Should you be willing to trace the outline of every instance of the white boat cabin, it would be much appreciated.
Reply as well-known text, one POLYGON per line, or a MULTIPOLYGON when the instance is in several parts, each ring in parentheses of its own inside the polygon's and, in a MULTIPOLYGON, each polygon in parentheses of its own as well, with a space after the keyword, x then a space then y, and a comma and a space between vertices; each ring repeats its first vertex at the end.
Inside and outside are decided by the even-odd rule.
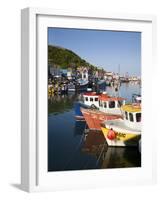
POLYGON ((141 128, 141 105, 139 104, 128 104, 130 105, 126 105, 122 106, 123 115, 124 123, 126 126, 132 129, 139 130, 140 132, 141 128))
POLYGON ((106 94, 101 94, 99 97, 99 110, 103 112, 113 114, 117 114, 122 115, 122 113, 121 106, 124 105, 125 105, 125 99, 120 97, 113 97, 109 96, 106 94))
POLYGON ((88 70, 84 69, 86 70, 84 70, 81 72, 81 76, 82 80, 87 80, 88 82, 88 70))
POLYGON ((83 101, 85 105, 90 106, 97 107, 98 109, 99 105, 99 95, 101 95, 96 93, 96 92, 87 92, 83 94, 83 101))

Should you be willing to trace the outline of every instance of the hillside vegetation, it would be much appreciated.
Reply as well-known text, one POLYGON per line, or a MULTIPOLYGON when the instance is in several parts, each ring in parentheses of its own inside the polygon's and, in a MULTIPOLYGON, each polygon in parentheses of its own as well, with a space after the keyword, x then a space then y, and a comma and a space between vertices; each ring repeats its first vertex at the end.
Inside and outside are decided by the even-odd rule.
POLYGON ((92 68, 92 69, 96 69, 96 67, 92 65, 85 60, 83 59, 72 51, 71 50, 60 47, 48 45, 48 58, 49 64, 53 64, 59 66, 61 68, 65 69, 71 67, 76 67, 83 66, 88 67, 88 66, 92 68))

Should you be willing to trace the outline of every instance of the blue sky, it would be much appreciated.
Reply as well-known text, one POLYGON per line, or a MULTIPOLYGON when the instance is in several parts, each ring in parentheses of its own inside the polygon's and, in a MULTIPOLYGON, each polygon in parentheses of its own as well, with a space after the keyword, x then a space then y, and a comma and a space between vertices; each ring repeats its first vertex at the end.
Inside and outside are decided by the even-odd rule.
POLYGON ((120 65, 120 74, 124 75, 127 71, 129 75, 135 75, 140 76, 141 70, 141 33, 137 32, 110 31, 92 30, 75 29, 55 28, 48 28, 48 44, 53 45, 60 46, 69 49, 73 51, 88 62, 92 64, 103 68, 108 71, 112 71, 117 73, 120 65))

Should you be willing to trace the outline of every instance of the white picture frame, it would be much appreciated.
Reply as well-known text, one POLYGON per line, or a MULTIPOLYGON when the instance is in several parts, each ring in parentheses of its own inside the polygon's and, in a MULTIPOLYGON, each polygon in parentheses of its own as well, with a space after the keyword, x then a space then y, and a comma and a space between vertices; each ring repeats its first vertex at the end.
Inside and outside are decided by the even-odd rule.
POLYGON ((21 60, 21 119, 21 186, 23 190, 31 192, 36 191, 49 191, 65 189, 84 188, 91 188, 113 186, 125 184, 131 185, 140 184, 151 184, 156 182, 156 161, 154 139, 156 137, 150 137, 152 130, 155 134, 155 125, 153 128, 150 122, 156 123, 153 117, 154 111, 151 107, 147 109, 149 102, 153 101, 152 96, 149 96, 149 90, 152 86, 149 81, 151 77, 151 69, 155 67, 156 30, 156 21, 155 16, 147 15, 116 14, 97 12, 97 13, 78 11, 70 11, 36 8, 26 8, 22 10, 21 23, 21 45, 22 49, 21 60), (47 69, 41 65, 47 65, 47 47, 46 28, 51 26, 64 27, 81 28, 130 31, 142 31, 142 77, 143 81, 142 85, 143 99, 143 129, 143 133, 142 158, 142 167, 138 169, 137 168, 96 170, 92 170, 60 172, 48 173, 46 170, 47 160, 47 131, 46 127, 47 121, 46 111, 47 101, 47 97, 45 96, 47 88, 47 69))

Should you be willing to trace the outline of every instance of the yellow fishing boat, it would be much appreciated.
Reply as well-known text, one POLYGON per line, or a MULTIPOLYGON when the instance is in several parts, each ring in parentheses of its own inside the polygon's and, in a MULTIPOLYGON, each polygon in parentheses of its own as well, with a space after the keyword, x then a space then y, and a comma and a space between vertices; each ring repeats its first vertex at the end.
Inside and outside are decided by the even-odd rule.
POLYGON ((130 104, 126 105, 123 105, 121 108, 123 116, 123 119, 119 118, 119 119, 104 121, 106 122, 101 123, 101 129, 106 140, 109 146, 137 146, 141 137, 141 104, 130 104))

